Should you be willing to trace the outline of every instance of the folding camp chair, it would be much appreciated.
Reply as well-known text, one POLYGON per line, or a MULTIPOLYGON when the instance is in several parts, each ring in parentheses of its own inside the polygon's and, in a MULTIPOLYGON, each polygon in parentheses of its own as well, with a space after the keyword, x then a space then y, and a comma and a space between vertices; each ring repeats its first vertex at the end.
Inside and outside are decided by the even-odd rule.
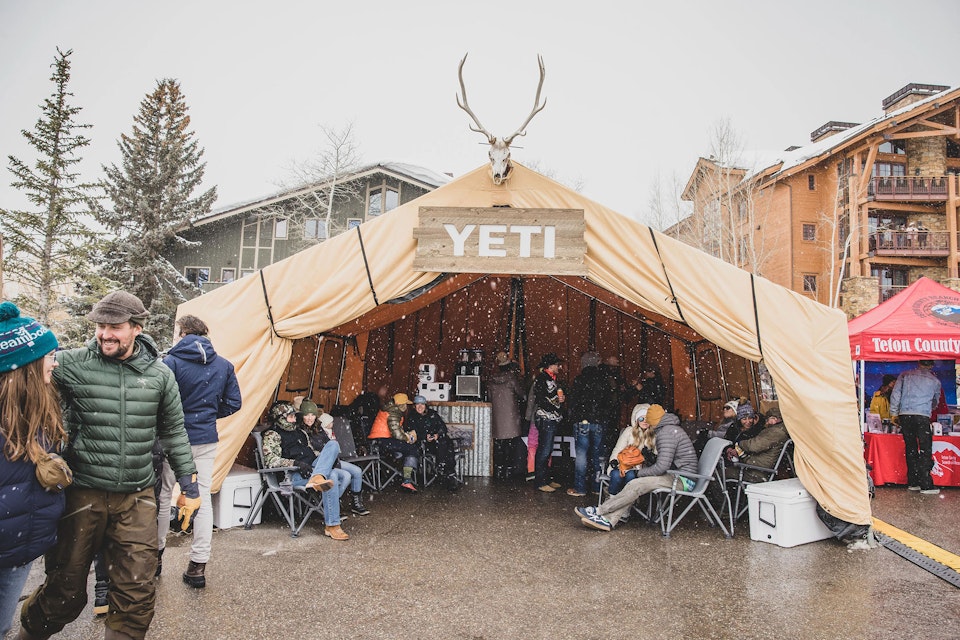
POLYGON ((381 451, 379 443, 379 439, 368 439, 369 444, 368 449, 370 455, 376 457, 371 472, 371 481, 376 487, 375 491, 381 491, 390 484, 393 480, 402 478, 402 472, 398 466, 402 461, 402 454, 395 452, 381 451))
POLYGON ((736 497, 734 503, 734 520, 741 518, 748 510, 749 505, 745 502, 741 505, 742 499, 745 494, 745 487, 751 484, 772 481, 776 479, 783 473, 789 470, 790 475, 793 476, 792 461, 793 441, 789 438, 783 445, 776 461, 772 467, 762 467, 743 462, 737 462, 732 465, 738 472, 738 477, 729 479, 727 483, 736 485, 736 497), (750 481, 745 479, 745 474, 751 470, 756 472, 762 479, 750 481))
POLYGON ((671 488, 660 488, 651 492, 660 500, 658 513, 662 534, 668 536, 695 504, 699 505, 711 526, 717 524, 724 533, 726 538, 731 538, 733 534, 733 518, 731 513, 729 521, 729 529, 725 526, 722 518, 706 496, 706 492, 712 481, 721 489, 726 509, 731 512, 730 498, 726 485, 721 458, 724 450, 732 442, 721 438, 711 438, 707 443, 699 459, 697 474, 681 474, 673 469, 667 472, 674 477, 671 488), (690 502, 678 517, 673 516, 677 500, 684 497, 689 498, 690 502), (694 487, 688 491, 683 489, 683 485, 680 479, 681 475, 696 482, 694 487))
POLYGON ((262 445, 262 433, 254 431, 250 434, 255 443, 255 462, 262 481, 260 489, 248 513, 244 529, 250 529, 255 518, 262 508, 268 497, 272 498, 277 510, 285 519, 291 531, 291 537, 297 537, 313 513, 323 513, 320 493, 300 487, 294 487, 290 479, 290 473, 298 469, 294 467, 280 467, 270 468, 265 466, 262 445))
POLYGON ((350 421, 344 417, 335 417, 333 423, 333 431, 340 446, 340 459, 356 465, 361 469, 363 484, 373 491, 379 491, 383 488, 380 484, 380 471, 379 466, 381 462, 379 454, 357 455, 356 445, 350 421))

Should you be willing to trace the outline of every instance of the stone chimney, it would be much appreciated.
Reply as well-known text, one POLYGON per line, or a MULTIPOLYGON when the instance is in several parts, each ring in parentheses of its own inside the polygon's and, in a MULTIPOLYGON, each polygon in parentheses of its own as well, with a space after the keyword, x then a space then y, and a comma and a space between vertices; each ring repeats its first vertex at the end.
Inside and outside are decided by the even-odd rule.
POLYGON ((859 125, 860 123, 829 121, 812 132, 810 135, 811 142, 815 142, 831 136, 837 133, 859 125))
POLYGON ((905 86, 889 96, 882 101, 882 107, 885 114, 887 114, 902 108, 936 94, 948 90, 950 86, 912 83, 905 86))

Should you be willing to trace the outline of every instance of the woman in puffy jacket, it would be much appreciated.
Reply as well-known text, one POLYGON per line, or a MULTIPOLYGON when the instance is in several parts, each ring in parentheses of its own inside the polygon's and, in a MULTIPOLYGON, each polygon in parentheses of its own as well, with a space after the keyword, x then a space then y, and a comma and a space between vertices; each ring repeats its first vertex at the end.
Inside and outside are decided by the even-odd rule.
POLYGON ((637 477, 637 467, 629 469, 621 469, 618 460, 619 453, 626 447, 632 445, 641 450, 645 447, 651 450, 655 450, 655 440, 652 431, 645 422, 647 411, 651 405, 643 403, 635 406, 631 413, 631 422, 621 433, 609 459, 610 465, 608 471, 609 479, 608 494, 613 495, 618 493, 626 483, 637 477))
POLYGON ((38 481, 36 473, 37 461, 58 450, 65 436, 58 395, 51 383, 57 341, 51 332, 31 318, 21 316, 18 308, 10 301, 0 304, 0 585, 0 638, 8 631, 33 561, 56 543, 57 525, 65 506, 64 493, 45 490, 38 481))

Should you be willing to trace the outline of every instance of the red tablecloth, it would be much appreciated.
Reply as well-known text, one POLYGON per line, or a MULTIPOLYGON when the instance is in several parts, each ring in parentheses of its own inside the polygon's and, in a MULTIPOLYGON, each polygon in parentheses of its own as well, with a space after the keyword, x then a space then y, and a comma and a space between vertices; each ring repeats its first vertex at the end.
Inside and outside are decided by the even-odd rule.
MULTIPOLYGON (((867 432, 864 436, 865 446, 864 457, 872 467, 871 475, 876 485, 893 484, 907 484, 907 474, 904 442, 901 435, 873 433, 867 432)), ((935 486, 960 486, 960 436, 933 436, 933 450, 934 466, 931 473, 935 486)))

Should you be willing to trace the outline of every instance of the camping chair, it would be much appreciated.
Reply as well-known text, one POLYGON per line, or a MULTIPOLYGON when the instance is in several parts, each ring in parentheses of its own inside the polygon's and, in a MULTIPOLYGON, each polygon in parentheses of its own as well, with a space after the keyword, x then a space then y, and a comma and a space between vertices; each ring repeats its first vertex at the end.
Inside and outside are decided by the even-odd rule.
POLYGON ((424 488, 430 486, 437 478, 437 460, 435 455, 427 447, 425 441, 420 441, 421 453, 420 461, 421 487, 424 488))
POLYGON ((250 529, 255 518, 262 508, 268 497, 272 498, 277 510, 285 519, 291 531, 291 537, 297 537, 313 513, 322 513, 322 502, 320 493, 293 486, 290 479, 290 473, 297 470, 297 467, 281 467, 269 468, 265 466, 262 445, 262 433, 255 431, 250 434, 255 443, 255 463, 262 480, 261 487, 248 513, 244 529, 250 529))
POLYGON ((361 469, 363 484, 373 491, 380 491, 379 479, 380 475, 379 470, 380 456, 371 454, 362 456, 357 454, 355 441, 350 421, 344 417, 335 417, 333 423, 333 431, 340 446, 340 459, 356 465, 361 469))
POLYGON ((371 473, 371 482, 376 486, 375 490, 379 492, 390 484, 393 480, 402 478, 402 472, 398 465, 402 463, 402 454, 399 452, 387 452, 381 453, 378 439, 368 439, 369 444, 368 447, 369 455, 376 457, 371 473), (389 463, 384 456, 385 456, 391 456, 389 463))
POLYGON ((729 479, 728 484, 736 484, 736 497, 734 505, 734 520, 741 518, 748 510, 749 505, 745 502, 741 508, 741 502, 744 495, 746 486, 756 483, 773 481, 784 472, 788 470, 792 478, 793 474, 792 463, 793 439, 788 439, 784 444, 775 463, 772 467, 762 467, 740 462, 731 465, 738 470, 738 477, 729 479), (751 481, 744 478, 746 472, 752 470, 758 472, 762 475, 762 479, 751 481))
POLYGON ((681 474, 687 478, 695 481, 695 485, 691 491, 683 490, 679 472, 673 469, 667 472, 674 477, 671 488, 660 488, 651 492, 659 498, 659 518, 662 534, 667 537, 691 509, 698 504, 711 526, 718 524, 727 539, 733 536, 733 520, 729 494, 726 486, 721 458, 724 450, 732 442, 722 438, 711 438, 707 443, 699 459, 697 474, 681 474), (723 520, 706 496, 706 492, 713 480, 721 489, 726 509, 730 512, 729 529, 725 526, 723 520), (676 502, 679 497, 690 497, 690 502, 678 517, 674 517, 676 502))
MULTIPOLYGON (((426 445, 426 442, 421 441, 421 467, 422 487, 428 487, 436 481, 437 477, 437 464, 436 455, 430 452, 426 445)), ((454 463, 454 474, 459 483, 463 484, 464 480, 464 470, 466 454, 462 438, 451 436, 449 437, 453 445, 454 463)))

